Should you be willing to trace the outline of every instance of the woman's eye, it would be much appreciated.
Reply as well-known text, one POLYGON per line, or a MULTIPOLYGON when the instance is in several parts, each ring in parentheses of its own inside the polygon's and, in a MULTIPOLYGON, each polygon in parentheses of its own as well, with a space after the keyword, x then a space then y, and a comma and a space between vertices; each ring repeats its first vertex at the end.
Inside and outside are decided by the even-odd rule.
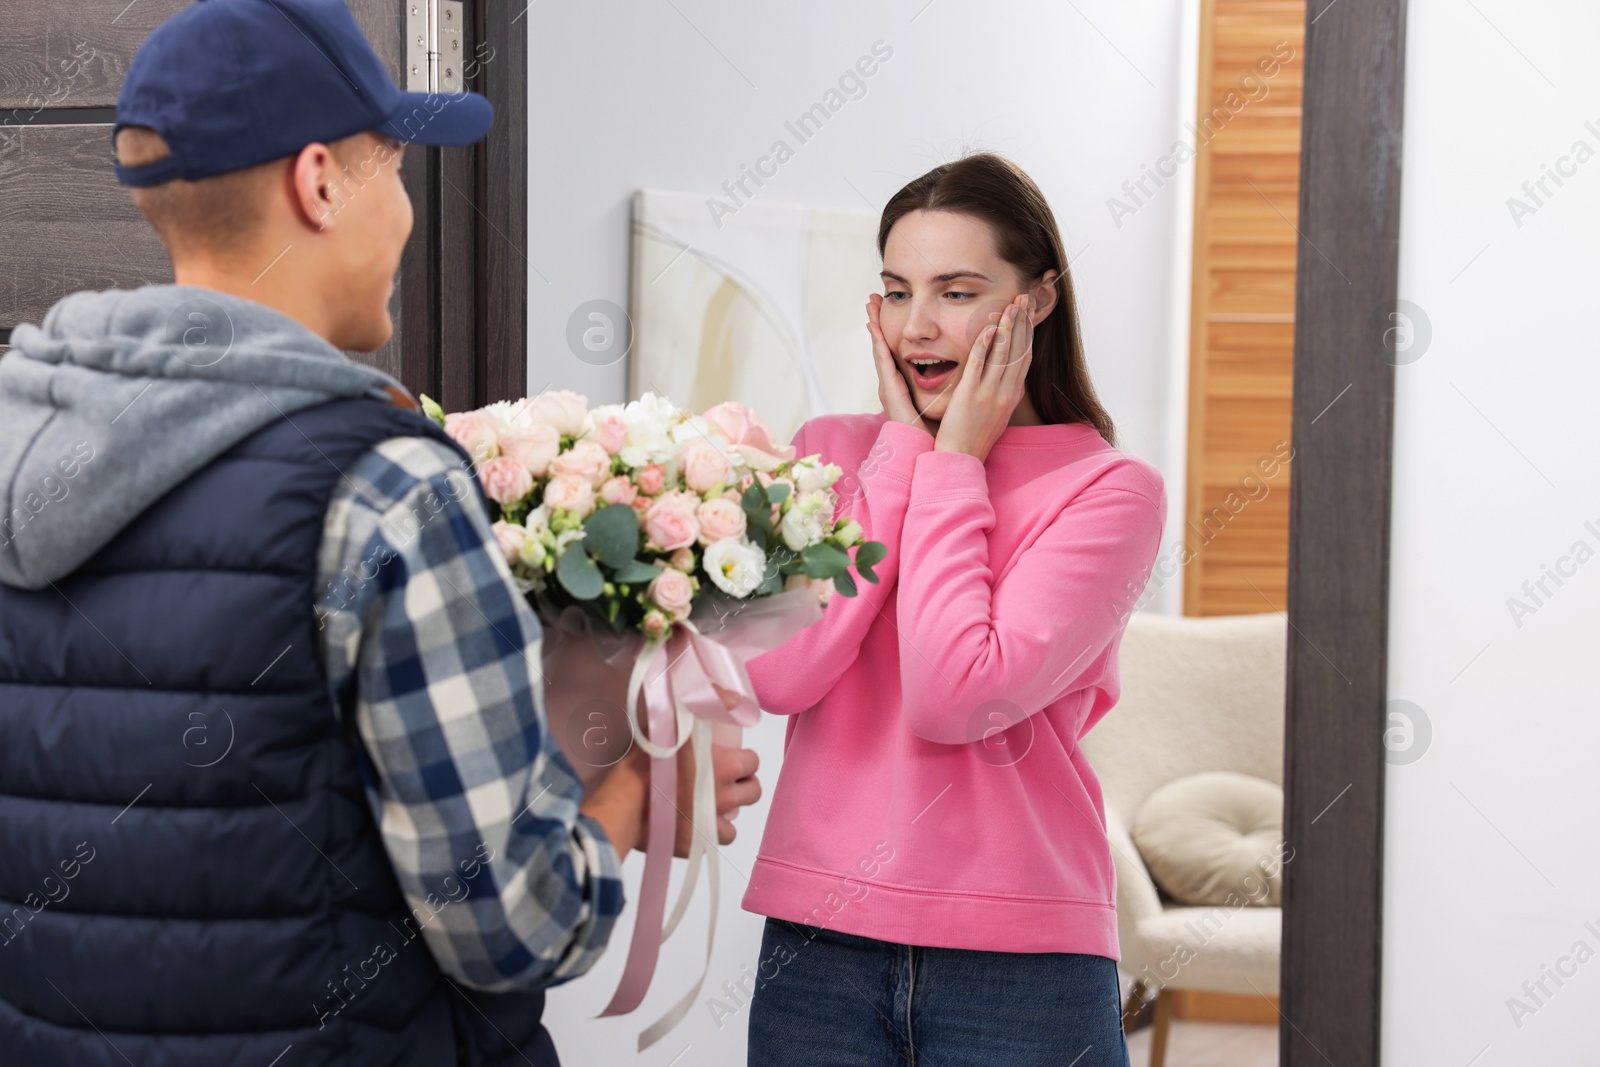
POLYGON ((909 297, 909 294, 901 291, 892 291, 885 294, 885 300, 892 302, 899 302, 901 298, 909 297))
POLYGON ((954 299, 958 302, 960 302, 974 295, 974 294, 959 292, 949 292, 945 294, 948 298, 954 299))

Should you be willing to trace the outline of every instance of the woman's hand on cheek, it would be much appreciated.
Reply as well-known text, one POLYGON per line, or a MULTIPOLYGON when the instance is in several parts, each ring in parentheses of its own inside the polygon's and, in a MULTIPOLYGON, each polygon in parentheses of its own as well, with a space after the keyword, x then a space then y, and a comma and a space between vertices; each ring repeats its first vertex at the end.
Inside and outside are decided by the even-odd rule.
POLYGON ((936 431, 920 414, 913 403, 908 386, 895 361, 882 330, 879 315, 883 296, 874 293, 867 302, 868 321, 867 326, 872 341, 874 362, 878 380, 880 403, 889 419, 917 426, 932 435, 936 431))
POLYGON ((1033 330, 1032 321, 1033 299, 1023 293, 1001 312, 999 323, 985 328, 975 341, 939 426, 935 450, 964 452, 984 461, 995 441, 1005 429, 1024 394, 1027 371, 1031 363, 1033 330))

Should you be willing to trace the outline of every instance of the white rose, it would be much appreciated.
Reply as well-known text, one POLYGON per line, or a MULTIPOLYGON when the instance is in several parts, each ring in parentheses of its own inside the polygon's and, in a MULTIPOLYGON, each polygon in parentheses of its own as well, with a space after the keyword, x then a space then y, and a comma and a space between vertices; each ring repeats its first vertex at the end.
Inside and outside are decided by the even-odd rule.
POLYGON ((765 579, 766 557, 760 548, 745 539, 716 541, 706 548, 702 563, 712 582, 724 591, 736 597, 749 596, 765 579))

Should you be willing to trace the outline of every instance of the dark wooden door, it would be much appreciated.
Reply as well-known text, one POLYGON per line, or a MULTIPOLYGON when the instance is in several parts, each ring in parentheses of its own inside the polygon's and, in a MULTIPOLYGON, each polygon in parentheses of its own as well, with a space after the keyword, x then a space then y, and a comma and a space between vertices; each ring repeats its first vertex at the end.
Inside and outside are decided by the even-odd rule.
MULTIPOLYGON (((0 64, 0 347, 18 322, 39 322, 56 300, 73 291, 172 282, 166 253, 112 173, 110 139, 117 93, 133 54, 150 31, 190 0, 8 0, 0 64)), ((519 395, 525 387, 526 339, 525 307, 526 261, 518 245, 525 233, 525 27, 480 0, 467 5, 467 41, 478 60, 467 69, 467 87, 487 92, 498 108, 495 129, 483 144, 464 148, 415 150, 406 180, 417 215, 391 305, 396 335, 378 352, 350 356, 388 371, 415 392, 427 392, 454 409, 519 395)), ((405 85, 403 65, 407 0, 346 0, 397 84, 405 85)))

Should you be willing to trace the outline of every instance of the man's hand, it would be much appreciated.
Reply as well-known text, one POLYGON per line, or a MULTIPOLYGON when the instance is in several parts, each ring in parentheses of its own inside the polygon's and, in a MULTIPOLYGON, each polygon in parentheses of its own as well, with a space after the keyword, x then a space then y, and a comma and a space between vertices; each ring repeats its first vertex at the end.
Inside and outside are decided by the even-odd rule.
MULTIPOLYGON (((724 846, 732 843, 737 833, 732 821, 741 807, 753 805, 762 796, 762 788, 756 776, 760 758, 754 750, 712 745, 713 775, 716 789, 717 843, 724 846)), ((692 805, 696 767, 690 744, 679 751, 677 792, 678 819, 674 855, 687 858, 692 832, 692 805)))
MULTIPOLYGON (((650 784, 650 757, 636 746, 616 765, 582 803, 580 810, 600 823, 622 859, 633 849, 645 850, 648 839, 648 805, 652 802, 670 802, 652 791, 650 784)), ((712 771, 716 788, 717 845, 730 845, 737 835, 732 820, 740 807, 756 804, 763 792, 756 774, 760 759, 754 750, 712 746, 712 771)), ((674 856, 687 858, 693 838, 693 801, 696 765, 691 743, 679 749, 677 769, 677 796, 670 799, 675 805, 674 856)))

